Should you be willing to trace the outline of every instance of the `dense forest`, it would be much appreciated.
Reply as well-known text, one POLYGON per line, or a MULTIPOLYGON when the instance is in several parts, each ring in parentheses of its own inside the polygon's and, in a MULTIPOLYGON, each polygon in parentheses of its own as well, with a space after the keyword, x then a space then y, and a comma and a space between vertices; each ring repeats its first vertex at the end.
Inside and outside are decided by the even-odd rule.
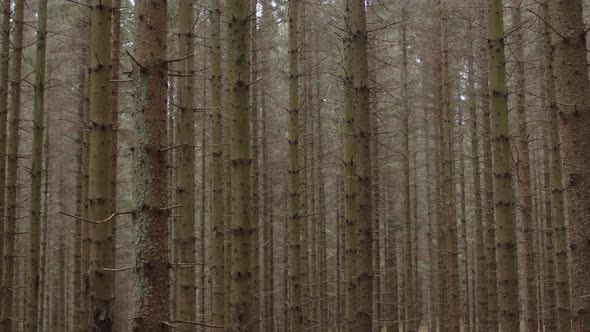
POLYGON ((590 88, 587 37, 590 27, 590 0, 0 0, 0 331, 302 331, 417 332, 458 331, 590 331, 590 88))

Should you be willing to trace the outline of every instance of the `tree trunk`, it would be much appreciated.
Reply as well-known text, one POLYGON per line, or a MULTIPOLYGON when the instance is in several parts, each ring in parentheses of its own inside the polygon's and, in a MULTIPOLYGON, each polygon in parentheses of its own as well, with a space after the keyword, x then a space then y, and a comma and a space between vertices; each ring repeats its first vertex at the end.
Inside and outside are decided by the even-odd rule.
POLYGON ((496 245, 497 250, 498 276, 499 318, 500 328, 503 332, 518 331, 519 327, 518 279, 516 241, 516 227, 513 213, 514 203, 511 168, 512 162, 509 133, 505 62, 504 49, 504 31, 502 1, 498 0, 489 0, 487 26, 489 45, 490 101, 490 110, 492 118, 493 152, 493 157, 495 204, 495 218, 497 230, 496 245))
POLYGON ((298 86, 299 82, 298 49, 298 30, 299 0, 290 0, 288 13, 289 19, 288 27, 289 49, 289 107, 288 138, 289 148, 288 152, 289 160, 288 172, 290 177, 289 184, 289 228, 290 234, 289 238, 290 254, 290 280, 289 317, 290 331, 298 332, 303 330, 302 290, 304 281, 301 274, 301 262, 300 258, 302 230, 302 219, 299 213, 301 196, 299 161, 300 157, 299 130, 299 111, 300 107, 298 86))
POLYGON ((20 136, 19 137, 21 105, 21 86, 23 51, 24 5, 24 0, 17 0, 15 5, 14 20, 15 28, 13 38, 14 49, 13 53, 12 78, 10 97, 10 108, 8 134, 6 184, 6 227, 3 229, 6 235, 5 250, 6 250, 3 281, 6 291, 2 298, 3 315, 0 324, 0 330, 7 331, 11 331, 14 325, 12 319, 16 313, 16 301, 17 289, 14 278, 15 272, 15 259, 17 254, 16 249, 17 215, 18 201, 17 203, 18 191, 17 181, 18 175, 18 163, 20 136))
POLYGON ((517 128, 517 136, 516 140, 518 185, 519 196, 518 200, 520 209, 524 244, 523 257, 521 261, 524 265, 521 270, 524 276, 523 309, 523 315, 525 331, 532 332, 537 330, 537 307, 535 261, 533 225, 533 193, 531 187, 531 170, 529 150, 527 116, 525 69, 524 56, 525 47, 523 34, 521 12, 521 0, 512 0, 513 7, 512 24, 515 30, 514 37, 515 48, 514 52, 515 68, 515 88, 517 128))
MULTIPOLYGON (((6 297, 6 284, 1 281, 4 276, 5 270, 6 253, 4 251, 7 232, 5 228, 7 226, 6 221, 6 194, 5 190, 6 180, 6 158, 8 99, 8 89, 10 49, 10 33, 11 11, 11 0, 2 0, 2 16, 1 29, 2 41, 0 45, 0 285, 2 285, 1 295, 6 297)), ((4 320, 1 316, 0 320, 4 320)))
POLYGON ((31 184, 29 220, 29 228, 28 232, 29 238, 28 266, 27 275, 27 308, 25 326, 25 330, 36 331, 38 327, 39 266, 40 242, 41 200, 42 162, 42 155, 44 124, 43 123, 46 57, 47 17, 47 0, 39 0, 38 5, 37 20, 35 78, 34 92, 33 127, 32 160, 30 173, 31 175, 31 184))
POLYGON ((161 0, 140 1, 135 4, 135 18, 134 69, 134 104, 133 117, 136 135, 133 150, 133 179, 134 183, 133 216, 135 253, 133 265, 134 277, 133 331, 148 331, 153 330, 166 331, 171 328, 166 324, 169 317, 169 305, 168 218, 171 208, 167 207, 166 146, 167 142, 166 129, 166 92, 167 72, 166 49, 166 2, 161 0))
POLYGON ((356 203, 358 216, 357 223, 357 239, 358 243, 357 262, 357 276, 358 288, 359 300, 357 314, 357 326, 358 330, 372 331, 373 327, 372 321, 373 311, 373 255, 372 200, 371 193, 372 189, 371 168, 371 135, 370 104, 368 80, 367 35, 365 5, 365 0, 354 0, 352 4, 351 23, 353 62, 353 76, 354 100, 356 153, 357 161, 356 173, 358 187, 356 203))
MULTIPOLYGON (((185 266, 175 269, 175 302, 176 309, 175 320, 194 321, 196 316, 195 253, 195 119, 195 91, 194 87, 195 63, 194 55, 195 51, 193 30, 195 23, 194 0, 183 0, 179 2, 178 13, 178 58, 187 57, 178 64, 180 75, 177 82, 178 104, 179 142, 176 190, 179 217, 176 224, 175 235, 175 244, 176 261, 185 266)), ((180 330, 191 330, 187 325, 180 330)))
MULTIPOLYGON (((572 330, 579 331, 587 329, 590 324, 590 299, 588 295, 590 268, 590 196, 590 169, 587 162, 590 157, 590 84, 588 76, 586 30, 583 18, 583 4, 581 0, 556 1, 548 0, 549 25, 553 32, 551 36, 554 64, 553 72, 555 83, 557 108, 553 107, 558 113, 552 111, 554 121, 559 114, 559 135, 561 139, 564 163, 565 197, 569 226, 571 257, 571 306, 563 306, 569 302, 567 291, 567 240, 565 234, 565 225, 559 211, 562 201, 560 197, 563 186, 555 169, 552 179, 555 214, 557 268, 558 316, 558 330, 569 331, 570 307, 572 318, 572 330)), ((552 139, 555 157, 552 157, 552 167, 558 168, 558 141, 552 139)))
POLYGON ((212 144, 211 148, 212 152, 211 165, 212 179, 211 218, 213 237, 213 243, 211 247, 212 267, 212 325, 224 325, 225 318, 224 305, 225 292, 224 269, 224 199, 223 180, 224 176, 223 161, 222 106, 222 85, 221 32, 221 9, 219 0, 211 0, 211 70, 211 88, 212 128, 211 136, 212 144))
POLYGON ((249 24, 249 17, 248 2, 240 0, 232 0, 227 2, 228 12, 228 52, 229 72, 228 79, 230 87, 230 152, 231 196, 232 200, 231 209, 231 244, 232 248, 231 261, 230 331, 250 330, 254 325, 253 308, 252 274, 251 257, 252 235, 254 231, 252 223, 251 200, 250 121, 249 97, 250 71, 248 58, 249 24))
MULTIPOLYGON (((358 328, 356 324, 357 296, 357 241, 357 211, 356 200, 357 192, 356 161, 355 122, 353 79, 353 32, 349 30, 343 40, 344 46, 344 95, 343 130, 344 140, 343 144, 344 182, 344 194, 345 198, 344 217, 345 224, 344 229, 344 264, 345 274, 344 281, 346 286, 344 315, 345 327, 346 331, 353 331, 358 328)), ((345 25, 352 30, 352 12, 353 0, 345 0, 345 25)))

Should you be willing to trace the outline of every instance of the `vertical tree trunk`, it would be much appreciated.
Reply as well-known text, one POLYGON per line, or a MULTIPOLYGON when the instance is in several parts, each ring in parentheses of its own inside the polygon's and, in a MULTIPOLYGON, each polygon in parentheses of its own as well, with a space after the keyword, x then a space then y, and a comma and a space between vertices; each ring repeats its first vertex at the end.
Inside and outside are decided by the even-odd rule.
POLYGON ((288 152, 289 160, 288 172, 290 177, 289 184, 289 228, 290 234, 289 238, 290 256, 290 282, 289 315, 290 331, 297 332, 302 331, 303 327, 302 292, 302 282, 300 253, 301 251, 302 219, 299 214, 301 191, 300 184, 299 153, 300 149, 299 138, 299 111, 300 107, 298 87, 299 83, 298 52, 298 30, 299 0, 290 0, 288 13, 289 19, 288 27, 289 49, 289 107, 288 138, 289 148, 288 152))
MULTIPOLYGON (((568 308, 571 307, 572 323, 572 330, 581 331, 590 327, 590 299, 588 295, 590 268, 589 253, 590 249, 590 169, 587 162, 590 157, 590 84, 588 76, 586 33, 583 17, 583 5, 581 0, 556 1, 548 1, 549 24, 553 32, 551 36, 554 64, 553 72, 555 84, 557 109, 559 117, 559 133, 562 143, 564 169, 566 206, 569 218, 569 228, 571 255, 571 306, 564 307, 568 303, 567 284, 567 250, 564 223, 559 212, 561 201, 560 197, 563 186, 556 171, 552 177, 555 214, 557 269, 556 273, 559 311, 558 328, 561 331, 569 330, 568 308)), ((553 152, 556 156, 558 149, 557 141, 552 139, 552 150, 557 149, 553 152)), ((558 161, 555 155, 552 159, 552 167, 558 168, 558 161)))
MULTIPOLYGON (((558 115, 553 67, 553 57, 551 41, 551 30, 543 23, 544 44, 543 55, 546 106, 547 110, 546 129, 546 139, 548 148, 544 154, 547 160, 545 165, 548 178, 546 185, 548 195, 546 199, 550 205, 546 211, 545 230, 546 277, 545 281, 546 293, 545 299, 546 303, 545 307, 547 311, 544 327, 550 331, 555 330, 559 327, 566 331, 571 331, 571 305, 569 283, 569 271, 567 257, 567 236, 565 225, 562 172, 562 164, 557 113, 558 115)), ((548 0, 541 4, 540 8, 545 21, 549 21, 548 0)))
POLYGON ((402 4, 401 15, 402 19, 401 34, 402 64, 401 73, 402 95, 403 110, 402 117, 402 144, 403 154, 402 158, 403 176, 403 201, 404 239, 403 243, 404 247, 404 275, 403 273, 404 286, 403 309, 405 312, 406 321, 404 323, 408 332, 415 332, 416 330, 412 320, 416 316, 414 310, 415 293, 413 275, 413 255, 412 251, 413 245, 412 236, 414 227, 412 218, 410 180, 410 149, 409 145, 410 135, 409 123, 410 119, 410 109, 408 97, 408 75, 407 34, 408 4, 406 0, 402 4))
POLYGON ((228 50, 230 97, 230 153, 231 195, 232 199, 231 210, 231 244, 232 248, 231 261, 230 331, 250 330, 254 325, 253 309, 253 303, 251 253, 253 230, 251 208, 251 172, 250 149, 250 120, 249 97, 250 71, 248 57, 249 19, 248 2, 240 0, 231 0, 227 2, 228 12, 228 50))
POLYGON ((371 195, 372 189, 371 166, 371 135, 370 104, 368 80, 367 34, 365 4, 365 0, 354 0, 352 6, 351 21, 353 57, 353 73, 355 124, 355 132, 357 165, 356 172, 358 187, 356 204, 358 213, 357 228, 358 251, 357 256, 357 278, 359 299, 357 315, 357 326, 358 330, 373 331, 373 310, 373 254, 372 199, 371 195))
POLYGON ((454 196, 455 188, 452 174, 453 168, 453 140, 452 129, 454 121, 454 112, 452 112, 450 102, 451 92, 449 75, 448 22, 447 3, 443 0, 440 12, 441 50, 441 83, 442 87, 441 96, 441 110, 443 119, 442 138, 442 143, 443 197, 443 206, 444 224, 446 229, 445 242, 447 278, 447 303, 449 310, 447 325, 448 331, 457 331, 460 327, 460 307, 459 284, 458 258, 457 237, 457 225, 455 215, 455 207, 454 196))
MULTIPOLYGON (((252 171, 251 175, 252 181, 252 222, 253 226, 252 259, 253 268, 252 272, 252 289, 254 296, 252 304, 252 313, 253 321, 252 332, 256 332, 261 331, 260 304, 262 303, 260 294, 261 286, 260 246, 262 237, 260 211, 260 183, 259 160, 259 84, 257 83, 252 85, 250 97, 251 109, 251 159, 252 171)), ((250 58, 251 80, 258 83, 259 77, 258 49, 259 37, 259 33, 257 25, 258 21, 256 13, 250 18, 250 41, 249 45, 250 51, 250 58)), ((257 12, 257 0, 250 0, 250 9, 255 13, 257 12)))
POLYGON ((476 326, 478 331, 486 330, 488 326, 488 314, 487 309, 488 305, 487 288, 487 272, 485 248, 482 203, 481 172, 480 157, 479 138, 480 134, 478 122, 478 115, 477 96, 475 88, 475 82, 476 78, 474 66, 473 38, 471 34, 468 64, 468 99, 471 119, 470 119, 472 167, 475 228, 476 255, 477 277, 476 275, 477 289, 473 289, 477 299, 476 310, 477 315, 475 319, 477 323, 476 326))
POLYGON ((195 145, 195 91, 194 87, 195 63, 194 55, 195 51, 193 30, 195 23, 195 9, 193 0, 183 0, 179 2, 178 13, 178 57, 187 57, 179 63, 179 71, 182 75, 178 77, 177 85, 178 97, 179 146, 176 191, 177 204, 181 205, 178 211, 180 215, 177 221, 175 244, 176 261, 185 266, 175 269, 175 302, 176 309, 175 320, 194 321, 196 313, 195 256, 195 145))
POLYGON ((2 285, 2 295, 6 297, 6 285, 3 281, 6 257, 4 250, 7 238, 6 225, 6 194, 5 189, 6 179, 6 156, 8 101, 8 89, 10 49, 10 33, 11 11, 11 0, 2 0, 2 16, 1 29, 2 41, 0 45, 0 285, 2 285))
POLYGON ((224 199, 223 180, 224 176, 223 161, 222 106, 221 28, 221 9, 219 0, 211 0, 211 82, 211 101, 212 115, 211 147, 212 153, 211 164, 212 180, 211 217, 213 241, 211 254, 212 260, 212 325, 224 325, 225 318, 224 307, 225 290, 224 271, 224 199))
POLYGON ((524 242, 523 259, 523 265, 522 271, 524 276, 523 309, 523 317, 526 331, 532 332, 537 330, 537 307, 535 261, 533 225, 533 193, 531 189, 531 177, 527 119, 525 68, 524 50, 525 46, 522 28, 521 0, 512 0, 513 7, 512 24, 515 30, 514 37, 515 48, 514 52, 515 66, 515 96, 516 102, 517 136, 516 142, 517 154, 518 189, 520 197, 518 199, 522 220, 522 230, 524 242))
MULTIPOLYGON (((120 75, 119 75, 121 64, 120 53, 122 45, 121 38, 122 29, 121 8, 122 7, 121 0, 113 0, 112 21, 112 29, 111 80, 112 110, 111 114, 112 118, 111 161, 111 204, 110 208, 111 214, 117 212, 118 200, 117 194, 118 182, 117 173, 118 175, 118 151, 119 103, 119 85, 120 75)), ((117 219, 115 215, 111 221, 112 253, 112 267, 117 267, 117 219)), ((117 330, 121 329, 120 324, 125 318, 119 314, 121 311, 120 302, 116 296, 113 298, 113 329, 117 330)), ((120 290, 117 287, 116 273, 111 274, 114 294, 118 294, 120 290)))
POLYGON ((150 0, 135 3, 135 10, 134 77, 135 86, 133 115, 136 137, 136 144, 133 148, 134 211, 133 215, 135 254, 133 265, 134 278, 133 331, 170 330, 166 322, 169 318, 169 301, 168 222, 170 209, 167 205, 166 149, 167 140, 165 123, 167 67, 166 56, 166 2, 161 0, 150 0))
POLYGON ((357 193, 356 162, 355 121, 353 80, 353 51, 352 18, 352 12, 353 0, 344 0, 345 25, 349 30, 344 38, 344 105, 343 120, 344 124, 343 133, 344 137, 343 148, 344 178, 344 194, 345 198, 344 217, 344 253, 345 257, 344 262, 345 275, 344 280, 346 286, 344 315, 345 329, 352 332, 357 328, 356 321, 357 299, 357 238, 356 234, 357 222, 357 214, 356 197, 357 193))
POLYGON ((3 315, 0 324, 0 330, 11 331, 14 326, 12 318, 16 313, 17 286, 14 279, 15 271, 15 259, 17 254, 16 250, 17 214, 18 202, 17 204, 18 190, 17 182, 18 174, 18 161, 20 137, 19 133, 20 125, 21 99, 21 86, 23 51, 24 5, 24 0, 17 0, 15 5, 14 20, 15 28, 13 38, 13 49, 12 79, 10 95, 10 111, 8 124, 7 166, 6 177, 7 181, 6 186, 6 227, 3 229, 6 235, 5 250, 6 250, 3 282, 6 290, 2 299, 3 315))
POLYGON ((498 268, 498 281, 499 315, 500 329, 504 332, 519 331, 518 276, 516 250, 516 227, 513 213, 514 203, 511 168, 512 162, 509 133, 505 62, 504 49, 504 31, 502 1, 498 0, 489 0, 487 26, 489 46, 490 98, 490 110, 492 118, 493 152, 494 185, 495 199, 495 218, 497 230, 496 244, 498 268))
MULTIPOLYGON (((90 47, 89 82, 90 86, 89 107, 90 140, 89 145, 89 219, 99 221, 108 219, 111 214, 112 139, 113 133, 112 115, 111 64, 111 37, 112 1, 93 0, 91 4, 90 23, 90 47)), ((113 254, 112 250, 113 242, 111 220, 100 223, 94 223, 89 226, 90 244, 90 264, 89 277, 90 315, 89 326, 98 331, 112 331, 113 300, 114 290, 112 273, 103 268, 113 268, 113 254)))
POLYGON ((47 0, 39 0, 38 5, 37 20, 35 77, 34 94, 33 119, 33 133, 31 173, 31 184, 29 220, 29 228, 28 232, 29 238, 28 266, 27 275, 27 304, 25 330, 36 331, 38 328, 39 264, 40 245, 41 197, 42 165, 42 155, 44 124, 43 125, 46 56, 47 18, 47 0))

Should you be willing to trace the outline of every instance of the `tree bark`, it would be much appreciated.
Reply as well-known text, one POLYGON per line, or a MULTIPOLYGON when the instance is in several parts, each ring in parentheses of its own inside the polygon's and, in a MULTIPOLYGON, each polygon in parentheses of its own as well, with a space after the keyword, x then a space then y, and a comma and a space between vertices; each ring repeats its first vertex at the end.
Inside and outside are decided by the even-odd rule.
MULTIPOLYGON (((564 164, 563 173, 565 188, 565 197, 567 213, 569 217, 569 228, 571 255, 571 306, 572 330, 579 331, 587 329, 590 324, 590 299, 588 295, 590 268, 590 185, 590 168, 587 162, 590 157, 590 85, 588 71, 586 40, 586 30, 583 18, 583 4, 581 0, 556 1, 548 0, 549 23, 552 31, 551 37, 554 65, 553 71, 556 93, 557 115, 552 118, 559 117, 559 135, 561 139, 564 164)), ((561 306, 567 303, 567 251, 565 231, 561 216, 556 216, 555 224, 556 232, 557 277, 558 299, 558 330, 563 331, 569 330, 568 307, 561 306)), ((561 185, 558 180, 558 175, 554 174, 554 208, 559 211, 561 185)), ((552 159, 553 168, 557 166, 557 160, 552 159)), ((552 144, 552 150, 558 147, 552 144)))
POLYGON ((39 0, 38 5, 37 20, 35 78, 34 91, 33 122, 33 134, 31 172, 31 184, 29 220, 29 250, 28 255, 27 286, 27 305, 25 327, 26 330, 35 331, 38 329, 39 279, 40 231, 41 213, 41 197, 42 165, 43 155, 42 151, 44 126, 43 122, 45 81, 46 53, 47 23, 47 0, 39 0))
POLYGON ((504 48, 504 30, 502 0, 489 0, 487 25, 489 49, 490 99, 490 110, 492 118, 493 158, 495 204, 496 240, 496 249, 498 268, 498 278, 499 318, 500 328, 503 332, 518 331, 519 327, 518 278, 516 242, 516 227, 513 213, 514 203, 511 166, 512 160, 510 149, 506 79, 504 48))
POLYGON ((133 263, 134 279, 132 326, 133 331, 167 331, 171 328, 166 324, 169 319, 170 302, 169 298, 168 225, 168 218, 171 209, 167 203, 166 150, 167 144, 166 125, 166 95, 167 75, 166 46, 166 2, 161 0, 138 1, 135 5, 135 30, 133 79, 135 88, 133 117, 135 128, 135 144, 133 148, 133 216, 135 255, 133 263))

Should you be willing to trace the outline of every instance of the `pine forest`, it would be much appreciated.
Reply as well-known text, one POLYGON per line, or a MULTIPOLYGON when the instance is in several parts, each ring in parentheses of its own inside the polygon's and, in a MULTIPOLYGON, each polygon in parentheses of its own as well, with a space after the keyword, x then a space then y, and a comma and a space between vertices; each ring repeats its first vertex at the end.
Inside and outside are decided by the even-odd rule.
POLYGON ((0 0, 0 331, 47 332, 217 332, 590 332, 590 0, 0 0))

